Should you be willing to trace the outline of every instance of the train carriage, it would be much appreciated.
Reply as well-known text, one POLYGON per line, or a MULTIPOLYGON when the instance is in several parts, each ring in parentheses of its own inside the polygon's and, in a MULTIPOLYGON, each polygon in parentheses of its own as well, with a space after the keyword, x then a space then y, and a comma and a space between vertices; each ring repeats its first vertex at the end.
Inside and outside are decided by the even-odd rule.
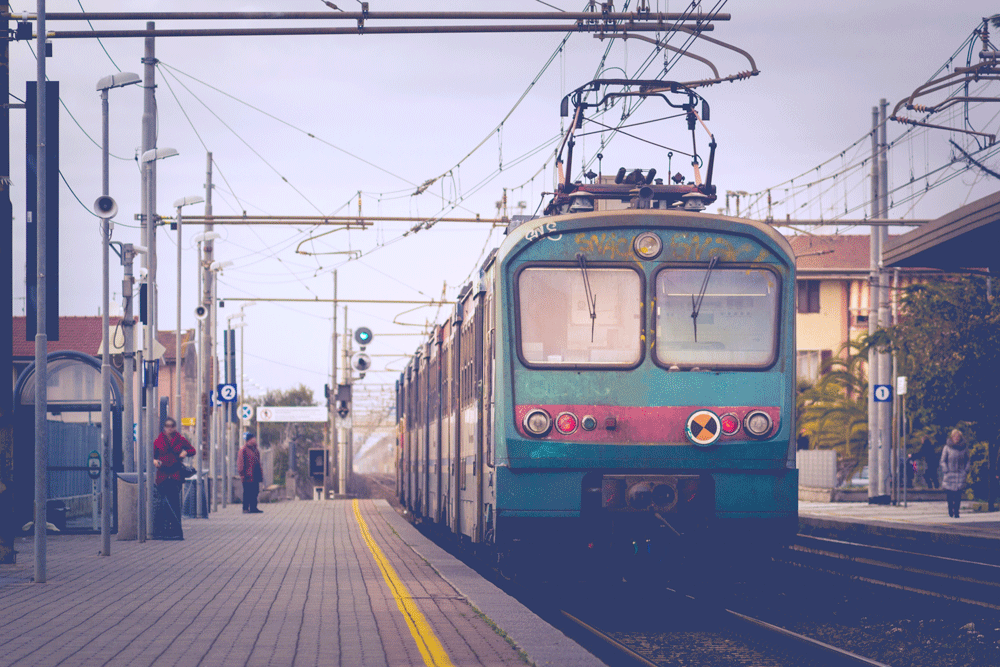
MULTIPOLYGON (((795 261, 788 242, 766 224, 703 212, 716 196, 711 180, 716 140, 712 136, 706 181, 702 184, 695 154, 695 181, 686 183, 678 173, 666 185, 652 171, 620 169, 614 181, 588 173, 590 184, 561 182, 543 217, 510 226, 504 242, 485 260, 477 281, 462 290, 446 334, 423 344, 399 380, 399 400, 407 402, 408 416, 400 443, 402 501, 413 515, 501 556, 556 554, 623 556, 651 555, 654 561, 680 553, 744 556, 753 545, 768 548, 791 538, 797 528, 797 472, 795 468, 795 261), (443 456, 436 470, 426 458, 443 456)), ((708 105, 683 83, 597 80, 566 96, 578 108, 565 143, 569 152, 566 173, 571 173, 572 137, 590 103, 586 94, 607 86, 625 86, 625 92, 605 96, 680 94, 692 133, 708 105)))
POLYGON ((425 499, 404 497, 411 512, 475 542, 489 542, 502 552, 516 543, 547 545, 553 541, 582 548, 613 544, 616 535, 629 544, 666 533, 706 541, 768 541, 795 530, 797 479, 794 463, 794 259, 786 240, 763 224, 695 212, 649 209, 597 212, 537 219, 514 229, 485 267, 479 285, 464 290, 449 335, 437 357, 427 345, 400 380, 408 401, 415 396, 428 424, 448 424, 453 433, 442 439, 435 428, 412 428, 417 455, 430 458, 415 483, 425 499), (441 381, 435 359, 456 358, 458 381, 452 399, 440 401, 441 381), (446 485, 436 482, 437 471, 453 475, 456 502, 452 521, 437 509, 446 485), (435 467, 437 451, 448 457, 435 467))

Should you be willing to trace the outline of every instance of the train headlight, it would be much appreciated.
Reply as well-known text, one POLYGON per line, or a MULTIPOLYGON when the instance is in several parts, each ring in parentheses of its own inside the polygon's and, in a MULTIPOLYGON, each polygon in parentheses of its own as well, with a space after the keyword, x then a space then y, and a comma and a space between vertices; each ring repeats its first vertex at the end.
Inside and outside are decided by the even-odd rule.
POLYGON ((577 417, 573 414, 568 412, 564 412, 557 415, 555 422, 555 428, 558 433, 565 435, 569 435, 577 430, 579 423, 577 417))
POLYGON ((655 234, 649 232, 645 232, 636 237, 633 244, 635 253, 643 259, 650 260, 654 259, 659 255, 662 250, 662 243, 659 237, 655 234))
POLYGON ((764 412, 760 410, 754 410, 747 414, 744 420, 744 427, 751 436, 759 438, 768 434, 772 427, 772 422, 770 417, 764 412))
POLYGON ((740 428, 740 422, 737 416, 733 414, 725 414, 720 418, 722 434, 729 436, 736 434, 740 428))
POLYGON ((549 431, 552 425, 552 420, 548 413, 541 409, 536 409, 528 412, 523 421, 523 425, 526 432, 534 436, 540 437, 546 435, 549 431))
POLYGON ((581 421, 581 426, 584 430, 589 431, 593 431, 597 426, 597 421, 593 416, 589 415, 585 415, 581 421))

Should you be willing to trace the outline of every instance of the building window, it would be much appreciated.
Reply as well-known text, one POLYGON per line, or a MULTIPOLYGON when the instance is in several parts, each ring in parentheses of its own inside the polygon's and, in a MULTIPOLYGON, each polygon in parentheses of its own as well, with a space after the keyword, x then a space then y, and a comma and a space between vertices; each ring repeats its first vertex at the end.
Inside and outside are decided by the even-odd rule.
POLYGON ((811 384, 815 384, 820 378, 823 365, 832 357, 832 350, 801 350, 797 352, 797 376, 800 381, 804 380, 811 384))
POLYGON ((797 283, 797 313, 820 313, 820 280, 799 280, 797 283))

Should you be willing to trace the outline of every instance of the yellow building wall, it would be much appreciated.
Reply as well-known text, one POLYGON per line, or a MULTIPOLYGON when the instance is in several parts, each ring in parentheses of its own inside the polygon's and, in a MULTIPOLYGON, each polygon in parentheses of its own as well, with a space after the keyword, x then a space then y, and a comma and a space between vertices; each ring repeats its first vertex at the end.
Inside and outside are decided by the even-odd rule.
POLYGON ((820 313, 797 313, 796 318, 797 350, 831 350, 835 355, 845 341, 848 314, 844 281, 822 280, 820 284, 820 313))

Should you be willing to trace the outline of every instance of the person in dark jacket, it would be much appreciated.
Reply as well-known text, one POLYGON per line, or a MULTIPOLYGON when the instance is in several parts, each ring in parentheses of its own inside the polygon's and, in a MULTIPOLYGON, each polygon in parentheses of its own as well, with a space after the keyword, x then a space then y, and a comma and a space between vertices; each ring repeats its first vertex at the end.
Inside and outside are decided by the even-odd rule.
POLYGON ((154 464, 156 468, 155 484, 160 500, 154 507, 153 537, 157 539, 183 539, 181 523, 181 498, 182 480, 180 472, 183 465, 183 456, 194 456, 196 451, 189 441, 178 433, 175 419, 168 418, 163 421, 163 429, 154 442, 154 464))
POLYGON ((960 430, 953 429, 941 454, 940 464, 943 473, 942 480, 942 488, 946 489, 949 513, 950 517, 959 518, 961 495, 965 485, 970 463, 970 456, 966 441, 960 430))
POLYGON ((924 461, 925 469, 923 477, 928 489, 934 489, 939 488, 938 474, 937 473, 939 458, 929 437, 924 436, 916 456, 924 461))
POLYGON ((258 502, 259 485, 263 480, 262 470, 259 451, 255 435, 248 431, 244 435, 245 445, 238 451, 237 462, 237 471, 243 482, 243 513, 263 513, 257 506, 258 502))

